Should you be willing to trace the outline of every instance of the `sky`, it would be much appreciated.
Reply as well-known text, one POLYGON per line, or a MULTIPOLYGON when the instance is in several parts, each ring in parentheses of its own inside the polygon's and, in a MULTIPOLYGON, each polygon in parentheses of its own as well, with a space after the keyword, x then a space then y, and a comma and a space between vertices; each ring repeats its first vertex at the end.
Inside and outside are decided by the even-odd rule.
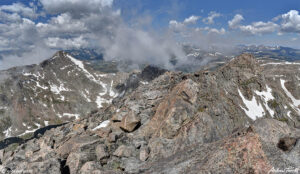
POLYGON ((236 45, 243 44, 268 45, 273 46, 277 45, 300 48, 300 0, 253 0, 249 1, 233 0, 132 0, 29 0, 1 0, 0 5, 0 70, 12 67, 37 63, 50 57, 59 50, 89 48, 94 49, 104 54, 105 60, 118 59, 132 60, 138 63, 153 62, 169 67, 169 56, 176 56, 181 63, 187 60, 180 44, 190 44, 205 49, 218 49, 223 52, 233 50, 236 45))

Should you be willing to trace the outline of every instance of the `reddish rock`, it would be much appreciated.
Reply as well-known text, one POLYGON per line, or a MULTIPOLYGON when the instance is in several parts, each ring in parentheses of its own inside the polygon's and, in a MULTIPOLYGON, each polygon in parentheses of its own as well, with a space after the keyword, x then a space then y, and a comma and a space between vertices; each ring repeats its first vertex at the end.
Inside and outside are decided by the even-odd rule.
POLYGON ((129 132, 135 131, 134 130, 140 123, 140 118, 138 118, 132 111, 130 112, 125 116, 123 118, 121 122, 120 127, 121 128, 126 131, 129 132))

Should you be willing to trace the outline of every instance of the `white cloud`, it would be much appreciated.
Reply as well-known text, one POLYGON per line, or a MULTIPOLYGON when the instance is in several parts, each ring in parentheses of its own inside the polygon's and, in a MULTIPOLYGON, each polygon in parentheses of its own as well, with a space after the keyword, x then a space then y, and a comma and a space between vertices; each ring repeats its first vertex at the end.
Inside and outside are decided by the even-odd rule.
MULTIPOLYGON (((9 5, 0 6, 0 57, 2 57, 0 69, 7 68, 16 65, 29 64, 34 63, 49 57, 55 51, 60 49, 81 48, 98 48, 102 51, 106 59, 112 59, 116 58, 128 60, 139 63, 146 62, 165 65, 166 67, 170 67, 169 60, 170 56, 174 55, 182 61, 184 61, 184 54, 176 41, 189 42, 199 44, 204 48, 208 49, 212 46, 218 45, 227 47, 229 42, 233 44, 232 37, 228 39, 230 32, 225 30, 225 28, 213 28, 209 27, 195 28, 195 25, 200 18, 199 16, 193 15, 181 21, 171 20, 167 31, 162 33, 146 31, 141 28, 146 25, 152 22, 152 18, 147 18, 139 16, 134 25, 124 23, 120 10, 113 8, 113 0, 37 0, 27 6, 20 3, 16 3, 9 5), (38 23, 35 19, 45 13, 51 14, 51 19, 45 18, 38 23), (37 11, 37 2, 40 2, 40 7, 37 11)), ((256 22, 246 25, 240 24, 244 17, 239 14, 235 15, 233 19, 228 22, 229 28, 238 30, 251 35, 257 35, 275 32, 280 33, 288 32, 299 33, 299 13, 295 9, 278 17, 277 21, 269 22, 256 22), (280 26, 277 24, 280 19, 282 23, 280 26)), ((222 15, 216 12, 210 12, 207 18, 203 20, 208 24, 213 24, 216 18, 222 15)))
POLYGON ((226 30, 223 28, 219 29, 215 28, 206 27, 202 28, 196 28, 195 31, 197 32, 201 32, 201 31, 205 32, 209 35, 213 34, 216 35, 222 35, 226 34, 226 30))
POLYGON ((240 24, 241 21, 245 19, 244 18, 241 14, 236 14, 232 20, 228 21, 228 23, 229 27, 233 29, 237 28, 240 24))
POLYGON ((17 22, 18 23, 22 21, 22 19, 20 15, 16 13, 6 13, 0 10, 0 21, 4 22, 5 23, 13 23, 17 22))
POLYGON ((250 25, 243 25, 239 26, 239 29, 243 32, 255 35, 258 34, 266 34, 275 32, 279 27, 279 25, 275 23, 271 22, 266 22, 258 21, 260 22, 255 22, 250 25))
POLYGON ((100 43, 105 47, 105 55, 106 59, 115 59, 115 58, 123 60, 127 60, 131 61, 137 65, 142 63, 160 65, 158 66, 163 66, 166 68, 173 68, 169 61, 172 55, 176 56, 179 60, 180 63, 185 57, 183 51, 179 45, 177 45, 176 41, 171 38, 165 37, 167 36, 161 37, 157 37, 150 33, 140 30, 130 28, 126 27, 119 27, 113 40, 109 42, 105 41, 100 43))
POLYGON ((281 26, 281 30, 282 32, 295 33, 300 33, 300 16, 298 11, 296 10, 292 10, 287 13, 282 15, 281 16, 282 21, 281 26))
POLYGON ((2 45, 0 48, 1 51, 11 51, 13 50, 20 53, 29 48, 33 46, 36 42, 38 38, 38 35, 35 27, 35 23, 29 19, 24 18, 19 21, 14 23, 12 23, 0 24, 0 34, 3 39, 7 43, 6 45, 2 45))
POLYGON ((38 23, 36 26, 40 34, 44 36, 63 35, 68 35, 79 34, 85 32, 87 32, 87 29, 84 23, 84 21, 80 20, 74 20, 68 13, 64 13, 52 18, 51 19, 51 20, 46 23, 38 23))
POLYGON ((195 16, 194 15, 190 16, 190 17, 185 19, 183 23, 186 24, 195 24, 200 17, 199 16, 195 16))
MULTIPOLYGON (((138 28, 139 25, 131 26, 124 23, 122 19, 120 10, 116 10, 112 8, 113 0, 90 0, 86 1, 78 0, 41 0, 42 12, 46 12, 53 15, 49 20, 37 23, 20 15, 21 11, 14 13, 2 12, 7 16, 1 15, 0 20, 0 55, 2 58, 0 64, 0 69, 8 68, 12 66, 36 63, 47 58, 57 50, 75 48, 95 48, 101 50, 105 59, 120 59, 127 60, 138 63, 150 63, 164 66, 168 68, 173 68, 169 61, 171 56, 175 56, 180 60, 185 57, 181 48, 176 41, 166 35, 154 35, 158 33, 150 33, 138 28)), ((195 23, 199 18, 196 16, 191 16, 181 23, 177 23, 177 21, 171 21, 169 25, 187 25, 195 23)))
POLYGON ((175 32, 179 32, 185 29, 185 25, 182 23, 175 20, 171 20, 170 22, 169 20, 169 27, 171 30, 175 32))
POLYGON ((175 20, 173 20, 169 21, 169 27, 172 31, 176 32, 180 32, 185 30, 187 29, 186 27, 191 24, 195 24, 200 17, 199 16, 195 16, 193 15, 185 19, 184 20, 183 22, 179 22, 175 20))
POLYGON ((21 66, 26 65, 39 63, 47 58, 48 58, 53 55, 55 51, 54 50, 50 50, 45 47, 41 44, 41 45, 32 50, 28 52, 24 52, 21 56, 17 54, 11 54, 3 56, 2 55, 2 59, 0 59, 0 70, 1 70, 16 66, 21 66))
POLYGON ((0 6, 0 11, 10 12, 14 13, 18 13, 25 17, 30 18, 32 19, 37 17, 37 13, 36 15, 34 8, 31 8, 24 5, 20 3, 14 3, 11 5, 4 5, 0 6))
POLYGON ((266 34, 274 32, 279 28, 279 25, 273 22, 264 22, 260 21, 251 23, 253 24, 245 25, 241 25, 240 22, 245 19, 244 18, 242 15, 238 14, 234 16, 234 17, 232 20, 228 21, 228 24, 231 29, 238 29, 243 32, 247 34, 255 35, 260 34, 258 35, 265 34, 266 34))
POLYGON ((30 20, 35 14, 35 4, 31 3, 28 7, 20 3, 16 3, 11 5, 0 6, 0 56, 3 57, 1 68, 9 68, 15 62, 16 65, 20 65, 20 63, 29 64, 33 63, 35 59, 30 58, 26 56, 38 58, 35 56, 30 54, 38 53, 38 50, 45 50, 39 53, 45 53, 44 57, 39 54, 41 60, 48 58, 49 54, 48 53, 58 49, 77 48, 95 46, 99 48, 101 37, 105 37, 109 40, 114 34, 114 28, 117 28, 121 20, 120 16, 120 10, 113 11, 110 7, 112 4, 113 0, 92 0, 88 1, 70 0, 48 0, 46 1, 41 1, 42 8, 52 11, 53 17, 49 20, 42 22, 36 24, 34 20, 30 20), (54 7, 58 7, 58 8, 55 14, 54 7), (12 59, 8 61, 7 56, 12 59), (28 15, 28 19, 24 17, 28 15), (20 61, 20 59, 24 59, 24 61, 20 61))
POLYGON ((83 47, 83 48, 88 46, 88 42, 81 36, 80 37, 68 39, 65 39, 57 37, 51 37, 47 38, 45 42, 47 46, 51 47, 49 48, 60 49, 72 49, 76 48, 78 49, 83 47))
POLYGON ((210 12, 208 17, 204 19, 203 20, 204 23, 209 24, 214 24, 214 19, 221 16, 221 14, 214 11, 210 12))
POLYGON ((227 31, 223 28, 220 29, 212 28, 210 30, 209 28, 209 33, 213 33, 221 35, 224 35, 226 32, 227 31))
POLYGON ((299 38, 295 37, 290 40, 292 41, 297 41, 298 39, 299 38))
POLYGON ((74 18, 78 18, 82 17, 87 14, 94 13, 98 13, 102 11, 107 7, 111 7, 113 3, 113 0, 40 0, 45 10, 49 13, 53 14, 70 13, 74 18))

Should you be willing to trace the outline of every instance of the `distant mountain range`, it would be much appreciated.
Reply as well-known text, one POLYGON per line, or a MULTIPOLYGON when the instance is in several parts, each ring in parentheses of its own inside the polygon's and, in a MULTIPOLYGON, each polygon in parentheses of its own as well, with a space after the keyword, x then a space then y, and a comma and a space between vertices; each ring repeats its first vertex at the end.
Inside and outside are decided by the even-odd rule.
POLYGON ((66 50, 64 51, 77 59, 82 60, 103 60, 103 55, 102 53, 98 53, 95 49, 73 49, 69 50, 66 50))
POLYGON ((254 55, 255 57, 260 58, 271 58, 281 60, 292 61, 296 61, 300 60, 300 50, 292 48, 279 46, 273 46, 275 47, 259 45, 259 46, 254 45, 248 46, 242 45, 237 46, 238 50, 238 54, 245 53, 249 53, 254 55))
MULTIPOLYGON (((300 61, 300 50, 288 47, 278 46, 251 45, 238 45, 230 54, 219 51, 204 50, 200 48, 195 47, 188 45, 183 45, 183 49, 189 61, 179 64, 181 65, 177 64, 176 58, 170 58, 170 62, 174 65, 174 69, 186 72, 192 72, 201 69, 208 69, 212 70, 218 67, 228 61, 234 57, 244 53, 248 53, 253 55, 257 58, 269 58, 286 61, 300 61)), ((113 61, 104 61, 104 55, 100 52, 93 49, 73 49, 71 50, 65 50, 65 52, 71 55, 77 59, 87 62, 90 62, 90 66, 97 70, 104 72, 112 73, 116 72, 120 70, 128 72, 132 71, 129 66, 135 62, 117 60, 113 61)), ((139 65, 142 69, 145 65, 139 65)))

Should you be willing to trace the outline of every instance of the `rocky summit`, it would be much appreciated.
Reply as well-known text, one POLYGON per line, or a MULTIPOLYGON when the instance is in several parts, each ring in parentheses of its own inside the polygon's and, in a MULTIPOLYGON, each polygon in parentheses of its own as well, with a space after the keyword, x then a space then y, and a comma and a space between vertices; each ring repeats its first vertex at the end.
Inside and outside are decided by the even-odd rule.
POLYGON ((157 173, 172 174, 195 173, 229 173, 255 173, 259 174, 284 172, 289 173, 300 173, 300 159, 300 76, 300 63, 280 61, 271 59, 257 59, 249 54, 244 54, 232 59, 213 71, 200 71, 189 73, 163 70, 159 68, 148 66, 141 72, 106 74, 94 70, 87 64, 74 58, 67 53, 59 52, 52 58, 38 65, 11 69, 0 73, 0 100, 3 137, 20 138, 20 133, 34 130, 34 125, 41 127, 49 125, 55 125, 31 138, 21 140, 17 143, 1 142, 3 146, 0 151, 0 173, 72 173, 93 174, 134 173, 157 173))

